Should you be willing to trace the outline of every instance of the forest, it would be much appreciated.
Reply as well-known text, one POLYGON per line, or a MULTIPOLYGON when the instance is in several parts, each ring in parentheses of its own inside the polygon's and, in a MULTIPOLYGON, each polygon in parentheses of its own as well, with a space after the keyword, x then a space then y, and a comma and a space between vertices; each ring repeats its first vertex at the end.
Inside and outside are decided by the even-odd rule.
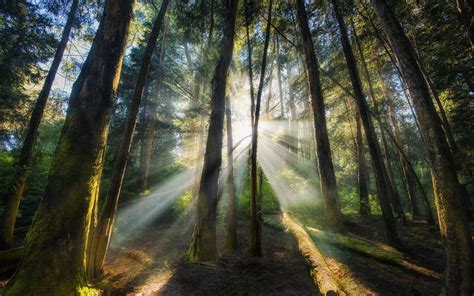
POLYGON ((134 295, 473 295, 474 163, 474 0, 0 0, 0 296, 134 295))

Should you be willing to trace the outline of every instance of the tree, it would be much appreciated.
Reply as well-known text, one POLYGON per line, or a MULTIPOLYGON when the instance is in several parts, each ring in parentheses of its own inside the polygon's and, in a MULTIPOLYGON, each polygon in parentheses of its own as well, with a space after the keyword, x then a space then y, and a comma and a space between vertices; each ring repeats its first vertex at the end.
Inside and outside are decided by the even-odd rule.
POLYGON ((267 22, 265 32, 265 39, 262 59, 260 75, 259 85, 255 99, 255 110, 253 118, 252 133, 251 152, 250 156, 252 160, 250 164, 251 168, 250 176, 251 180, 251 194, 250 201, 251 247, 250 247, 252 255, 257 256, 262 256, 261 247, 261 225, 262 221, 261 214, 261 206, 259 196, 257 190, 257 160, 258 130, 260 114, 261 102, 263 91, 265 78, 265 74, 267 66, 267 57, 271 32, 272 0, 270 0, 268 6, 267 22))
POLYGON ((394 13, 385 0, 370 0, 395 55, 401 71, 406 81, 422 131, 427 143, 427 149, 433 183, 441 234, 445 242, 446 257, 447 261, 445 278, 446 282, 446 293, 450 295, 471 295, 471 233, 466 213, 463 204, 466 197, 457 179, 455 163, 442 129, 441 122, 435 109, 425 79, 418 63, 413 49, 394 13))
POLYGON ((31 295, 31 283, 35 283, 35 295, 69 295, 86 293, 86 253, 93 210, 97 202, 98 186, 100 181, 109 120, 120 75, 120 71, 130 22, 134 0, 110 0, 105 3, 104 13, 90 51, 79 76, 75 83, 70 97, 68 111, 58 144, 44 195, 26 239, 23 259, 14 277, 6 290, 6 295, 31 295))
POLYGON ((371 158, 376 180, 377 191, 384 220, 386 233, 388 239, 391 243, 398 244, 399 240, 396 230, 395 222, 389 202, 394 200, 393 195, 393 191, 390 185, 381 152, 368 106, 363 93, 362 86, 357 67, 356 62, 348 36, 346 26, 337 0, 331 0, 333 6, 340 33, 340 37, 346 61, 350 76, 355 98, 360 116, 362 120, 371 158))
POLYGON ((169 27, 169 21, 165 24, 159 57, 159 62, 158 66, 160 72, 154 86, 158 94, 157 96, 151 99, 147 99, 144 105, 143 116, 141 145, 140 158, 140 169, 139 190, 144 193, 148 187, 148 182, 150 171, 150 164, 152 159, 153 141, 156 132, 157 116, 157 107, 160 95, 161 87, 164 77, 164 73, 162 73, 165 55, 166 55, 166 37, 169 27))
POLYGON ((368 216, 371 212, 369 201, 368 192, 367 171, 367 167, 364 150, 364 146, 362 134, 362 126, 360 116, 357 111, 356 118, 356 140, 358 176, 358 187, 360 203, 359 211, 360 215, 364 216, 368 216))
POLYGON ((156 18, 147 43, 140 67, 124 131, 123 136, 113 170, 111 184, 109 188, 96 226, 91 232, 89 240, 89 258, 88 275, 93 278, 97 276, 102 269, 105 257, 109 244, 117 212, 117 208, 128 157, 135 129, 138 113, 150 67, 153 54, 157 41, 170 0, 163 0, 161 6, 160 10, 156 18))
POLYGON ((15 222, 20 203, 23 193, 34 148, 38 133, 38 129, 42 119, 44 110, 49 96, 50 91, 63 56, 73 25, 75 17, 79 4, 79 0, 73 0, 66 23, 63 30, 62 35, 49 71, 34 107, 32 113, 18 161, 17 170, 11 190, 11 194, 8 196, 7 205, 2 218, 2 227, 0 233, 0 249, 7 249, 11 247, 15 222))
POLYGON ((306 68, 308 75, 308 81, 314 118, 314 128, 321 189, 323 197, 324 213, 327 226, 331 229, 337 231, 341 231, 343 227, 341 209, 332 159, 326 121, 324 101, 321 85, 318 61, 316 57, 313 43, 309 27, 307 14, 305 9, 304 0, 297 0, 297 14, 303 41, 303 48, 305 56, 306 68))
POLYGON ((211 109, 210 121, 203 168, 197 202, 197 214, 196 223, 191 243, 188 253, 189 261, 210 261, 215 260, 217 256, 216 237, 216 218, 218 191, 218 180, 221 164, 222 151, 223 125, 225 109, 225 96, 228 72, 233 52, 235 32, 235 26, 237 14, 238 0, 229 0, 227 4, 223 34, 223 38, 221 44, 220 53, 211 84, 212 88, 211 93, 211 109))
POLYGON ((226 96, 226 117, 227 139, 227 169, 228 173, 227 182, 228 208, 227 226, 226 241, 226 248, 234 252, 237 248, 236 217, 236 206, 234 180, 234 158, 233 151, 234 149, 233 144, 232 121, 232 116, 230 100, 226 96))

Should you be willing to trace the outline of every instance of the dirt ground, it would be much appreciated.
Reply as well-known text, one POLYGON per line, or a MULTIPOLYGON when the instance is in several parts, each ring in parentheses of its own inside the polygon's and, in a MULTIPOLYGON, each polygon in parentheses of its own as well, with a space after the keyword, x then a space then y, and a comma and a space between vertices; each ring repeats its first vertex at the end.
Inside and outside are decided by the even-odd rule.
MULTIPOLYGON (((221 258, 213 265, 193 264, 184 263, 184 256, 190 240, 190 231, 168 230, 171 225, 165 225, 147 230, 144 236, 125 247, 114 246, 105 266, 105 276, 101 284, 105 295, 296 295, 319 295, 310 274, 308 266, 304 258, 300 255, 296 242, 290 234, 266 227, 263 228, 262 244, 263 248, 263 256, 259 258, 249 256, 247 235, 249 227, 247 223, 239 222, 238 229, 239 247, 240 251, 232 255, 221 252, 221 258), (162 238, 157 240, 153 238, 162 238)), ((223 232, 218 231, 218 248, 223 251, 223 232)))

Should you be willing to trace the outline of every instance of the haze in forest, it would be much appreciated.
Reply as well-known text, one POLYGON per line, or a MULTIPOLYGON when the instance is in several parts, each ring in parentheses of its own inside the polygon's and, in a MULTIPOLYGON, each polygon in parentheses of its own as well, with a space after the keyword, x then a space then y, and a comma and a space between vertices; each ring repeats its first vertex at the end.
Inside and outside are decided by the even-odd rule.
POLYGON ((323 0, 319 1, 231 0, 19 0, 0 3, 0 295, 461 295, 473 295, 472 268, 474 117, 474 3, 470 0, 323 0))

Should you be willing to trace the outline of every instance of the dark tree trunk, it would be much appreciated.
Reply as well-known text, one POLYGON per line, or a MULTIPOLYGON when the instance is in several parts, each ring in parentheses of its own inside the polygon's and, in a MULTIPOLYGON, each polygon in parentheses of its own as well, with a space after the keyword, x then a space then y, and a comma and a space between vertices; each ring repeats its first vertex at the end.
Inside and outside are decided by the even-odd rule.
POLYGON ((31 163, 33 152, 38 134, 39 125, 40 125, 49 95, 51 89, 58 69, 60 65, 73 25, 79 4, 79 0, 73 0, 65 26, 63 30, 60 42, 57 49, 50 68, 40 93, 33 109, 30 121, 27 128, 25 137, 18 161, 16 174, 14 180, 7 202, 2 219, 0 234, 0 249, 9 249, 12 245, 13 235, 16 218, 28 175, 28 170, 31 163))
POLYGON ((218 179, 221 166, 223 129, 225 108, 225 96, 228 72, 232 57, 235 33, 235 27, 238 4, 238 0, 229 0, 225 16, 224 32, 220 51, 220 55, 217 63, 212 81, 211 106, 212 107, 203 168, 197 202, 197 219, 188 255, 190 261, 211 261, 217 259, 216 234, 216 218, 218 195, 218 179))
POLYGON ((145 95, 145 99, 147 100, 143 118, 142 139, 140 155, 140 165, 139 188, 140 192, 145 192, 148 188, 148 182, 150 171, 150 165, 152 157, 153 146, 156 132, 157 116, 158 109, 157 107, 160 96, 161 87, 164 77, 162 69, 166 52, 166 37, 169 27, 169 21, 167 21, 164 27, 158 66, 160 73, 154 85, 154 90, 157 94, 154 98, 150 99, 145 95))
POLYGON ((253 256, 262 256, 261 247, 261 226, 262 222, 261 213, 261 205, 259 201, 259 196, 257 190, 257 155, 258 133, 259 119, 260 115, 261 101, 264 85, 265 76, 271 28, 272 7, 273 1, 269 0, 267 20, 265 35, 265 40, 260 75, 259 87, 256 98, 254 120, 252 128, 251 164, 251 203, 250 207, 251 215, 251 252, 253 256))
POLYGON ((368 106, 363 93, 358 71, 356 63, 349 40, 345 23, 337 0, 331 0, 333 5, 341 36, 341 41, 350 76, 359 112, 364 128, 371 157, 375 175, 378 195, 384 220, 386 233, 388 240, 393 243, 398 244, 399 242, 395 224, 395 220, 390 205, 390 201, 393 200, 392 195, 392 189, 390 185, 381 152, 368 106))
POLYGON ((142 99, 146 81, 147 79, 152 57, 163 22, 170 0, 163 0, 160 10, 156 18, 145 49, 144 55, 142 59, 128 115, 127 120, 112 174, 111 184, 108 189, 102 209, 100 209, 100 215, 97 225, 90 235, 89 243, 88 276, 94 278, 98 276, 102 268, 112 232, 117 212, 117 208, 127 162, 128 156, 133 138, 139 109, 142 99))
POLYGON ((233 145, 232 122, 231 107, 230 100, 226 96, 226 117, 227 139, 227 167, 228 173, 227 184, 228 204, 227 223, 226 244, 226 248, 234 252, 237 248, 236 218, 235 192, 234 181, 234 170, 233 165, 234 161, 233 150, 234 149, 233 145))
POLYGON ((15 276, 6 291, 8 295, 31 295, 31 283, 35 284, 34 289, 35 295, 77 295, 87 289, 86 282, 87 247, 93 209, 97 201, 97 195, 103 163, 103 155, 107 139, 108 125, 119 80, 122 62, 134 0, 110 0, 105 3, 104 13, 91 49, 78 78, 74 84, 71 94, 66 119, 60 136, 43 198, 26 238, 23 260, 15 276))
POLYGON ((370 0, 373 6, 391 45, 412 97, 416 113, 427 144, 428 155, 436 200, 441 235, 445 240, 445 246, 447 262, 446 267, 446 295, 471 295, 471 233, 463 202, 467 197, 458 182, 456 172, 456 165, 443 132, 442 126, 431 99, 428 87, 418 63, 413 49, 394 13, 388 5, 385 0, 370 0))
POLYGON ((343 227, 341 209, 332 159, 328 135, 327 131, 324 99, 321 87, 319 68, 309 27, 308 20, 305 8, 304 0, 297 0, 297 13, 299 24, 301 30, 307 71, 309 88, 314 116, 314 123, 315 137, 321 189, 323 197, 323 201, 326 224, 332 230, 337 231, 341 231, 343 227))

